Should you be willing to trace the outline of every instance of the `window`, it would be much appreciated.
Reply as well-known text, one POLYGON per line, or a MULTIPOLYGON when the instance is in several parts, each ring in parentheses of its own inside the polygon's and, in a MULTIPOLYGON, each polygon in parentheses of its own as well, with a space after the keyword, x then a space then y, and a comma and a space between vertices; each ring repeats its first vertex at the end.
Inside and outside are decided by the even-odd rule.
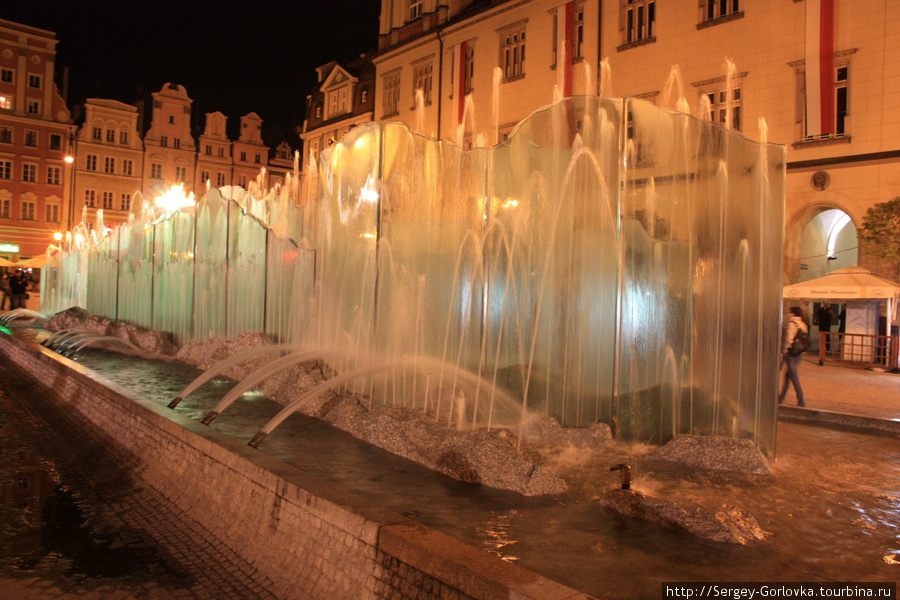
POLYGON ((729 100, 727 90, 723 88, 705 92, 710 105, 710 119, 715 122, 726 124, 729 110, 731 111, 731 119, 730 128, 736 131, 741 131, 741 118, 742 104, 741 87, 735 87, 732 91, 732 96, 729 100))
POLYGON ((224 157, 224 148, 220 148, 222 147, 218 148, 218 157, 224 157))
POLYGON ((321 119, 322 117, 322 108, 323 108, 321 103, 317 103, 315 109, 315 118, 317 119, 321 119))
POLYGON ((119 140, 120 144, 128 144, 129 140, 129 136, 127 131, 120 131, 119 136, 119 140))
POLYGON ((182 166, 176 166, 175 171, 176 182, 179 183, 186 181, 186 167, 182 166))
POLYGON ((160 145, 163 147, 168 147, 168 136, 164 135, 160 137, 160 145))
POLYGON ((210 156, 212 155, 212 149, 211 145, 206 144, 204 152, 205 152, 205 155, 210 156))
POLYGON ((61 168, 57 166, 48 166, 47 171, 47 183, 53 185, 60 185, 61 177, 61 168))
POLYGON ((37 115, 41 114, 41 104, 39 100, 30 99, 27 101, 26 112, 29 114, 37 115))
POLYGON ((247 184, 247 179, 246 175, 239 175, 238 178, 238 185, 243 188, 246 188, 247 184))
POLYGON ((85 205, 89 207, 94 207, 96 199, 96 194, 94 190, 89 189, 85 189, 84 196, 85 205))
POLYGON ((93 127, 92 130, 92 139, 95 141, 101 141, 102 139, 102 128, 100 127, 93 127))
POLYGON ((50 138, 49 147, 52 150, 61 150, 62 142, 62 136, 59 134, 50 134, 50 138))
POLYGON ((421 16, 423 7, 423 0, 409 0, 409 22, 421 16))
POLYGON ((122 174, 126 176, 132 176, 133 172, 133 160, 129 159, 123 159, 122 166, 122 174))
POLYGON ((584 12, 583 7, 577 7, 574 11, 573 17, 574 23, 573 22, 572 59, 583 59, 584 25, 584 12))
POLYGON ((384 88, 383 109, 385 117, 397 115, 399 111, 400 83, 400 69, 384 75, 384 88))
POLYGON ((432 61, 420 63, 413 66, 414 78, 414 95, 421 89, 425 105, 431 105, 432 79, 432 61))
POLYGON ((368 96, 369 90, 368 86, 363 86, 361 90, 360 97, 360 102, 362 103, 366 103, 368 99, 368 96))
POLYGON ((257 153, 256 155, 255 153, 255 158, 254 162, 257 164, 260 164, 261 162, 261 155, 257 153))
POLYGON ((106 134, 106 141, 109 143, 115 143, 115 130, 111 129, 107 129, 106 134))
POLYGON ((739 12, 739 0, 705 0, 700 4, 703 11, 702 21, 712 21, 719 18, 739 12))
POLYGON ((115 174, 115 157, 105 157, 104 172, 110 174, 115 174))
POLYGON ((31 147, 37 147, 38 143, 38 135, 37 131, 31 130, 26 130, 25 135, 24 145, 31 147))
POLYGON ((37 183, 37 164, 23 163, 22 181, 24 182, 37 183))
POLYGON ((113 200, 114 196, 113 192, 109 191, 102 191, 102 205, 103 209, 108 210, 113 209, 113 200))
POLYGON ((11 218, 11 200, 7 199, 2 199, 0 202, 0 218, 4 218, 8 219, 11 218))
POLYGON ((624 44, 633 44, 637 42, 652 41, 654 33, 655 17, 655 0, 622 0, 623 4, 624 18, 624 44))
POLYGON ((162 163, 151 163, 151 177, 153 178, 162 179, 162 163))
POLYGON ((501 33, 501 56, 500 61, 505 81, 511 81, 522 78, 524 74, 525 52, 525 25, 522 23, 507 29, 501 33))
POLYGON ((473 91, 472 83, 474 74, 474 43, 470 41, 466 43, 465 66, 465 78, 464 85, 465 93, 468 94, 473 91))
POLYGON ((21 214, 20 218, 23 220, 30 220, 32 221, 36 219, 35 215, 36 213, 36 202, 28 200, 23 200, 21 203, 21 214))
POLYGON ((817 127, 812 127, 808 122, 807 106, 809 90, 806 89, 806 65, 804 60, 789 63, 796 71, 798 93, 802 101, 799 105, 803 108, 799 111, 797 122, 801 124, 798 132, 800 139, 794 146, 818 145, 833 143, 846 143, 850 141, 848 128, 849 104, 850 62, 857 49, 853 48, 834 52, 833 108, 822 106, 822 119, 817 127))
POLYGON ((206 183, 209 179, 209 171, 205 170, 201 170, 200 178, 200 182, 202 183, 206 183))
POLYGON ((50 222, 58 223, 60 220, 59 216, 60 214, 60 206, 57 204, 53 204, 49 203, 45 205, 45 221, 50 222))
POLYGON ((0 95, 0 109, 11 110, 13 105, 13 100, 12 96, 6 95, 0 95))
POLYGON ((174 116, 170 115, 168 119, 169 124, 173 124, 175 123, 174 116))
POLYGON ((126 193, 120 193, 120 199, 119 210, 126 211, 130 210, 131 206, 131 198, 130 194, 126 193))
POLYGON ((247 156, 246 151, 241 151, 240 154, 240 161, 245 162, 247 161, 247 156))
POLYGON ((0 127, 0 142, 5 143, 12 143, 12 127, 0 127))
POLYGON ((220 172, 221 173, 217 173, 217 184, 216 182, 217 187, 222 187, 224 186, 226 181, 225 176, 225 174, 220 172))
POLYGON ((89 154, 86 157, 85 170, 90 171, 97 171, 97 155, 89 154))
POLYGON ((180 142, 181 142, 180 138, 174 138, 173 141, 173 148, 178 149, 180 149, 180 142))
POLYGON ((9 180, 12 178, 12 168, 13 164, 11 160, 4 160, 0 159, 0 179, 9 180))
POLYGON ((0 82, 7 83, 14 83, 14 71, 9 69, 4 68, 0 70, 0 82))
POLYGON ((42 79, 41 75, 35 74, 29 74, 28 79, 28 87, 36 89, 42 89, 42 79))

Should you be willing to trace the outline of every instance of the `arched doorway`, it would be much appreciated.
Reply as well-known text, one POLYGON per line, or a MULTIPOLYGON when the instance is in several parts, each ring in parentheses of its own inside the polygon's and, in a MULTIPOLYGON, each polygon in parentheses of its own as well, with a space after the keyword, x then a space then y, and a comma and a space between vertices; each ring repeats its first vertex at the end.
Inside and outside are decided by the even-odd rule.
POLYGON ((835 270, 856 265, 858 257, 858 246, 857 229, 850 216, 842 210, 834 208, 824 208, 812 217, 805 226, 802 232, 800 242, 798 281, 805 281, 821 277, 835 270))

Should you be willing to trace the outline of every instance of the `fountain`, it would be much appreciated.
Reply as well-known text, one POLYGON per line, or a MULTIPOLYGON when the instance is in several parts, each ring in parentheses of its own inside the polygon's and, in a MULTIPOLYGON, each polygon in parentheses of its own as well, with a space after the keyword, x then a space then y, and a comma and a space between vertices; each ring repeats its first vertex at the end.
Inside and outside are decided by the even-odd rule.
POLYGON ((292 182, 263 194, 257 187, 210 189, 195 205, 162 214, 136 198, 130 222, 109 233, 95 227, 93 240, 77 232, 43 270, 44 313, 84 305, 88 313, 168 332, 176 345, 260 331, 306 358, 319 353, 352 392, 365 394, 371 404, 407 407, 434 420, 467 428, 521 427, 529 414, 543 414, 570 428, 609 423, 618 439, 662 444, 677 434, 715 435, 750 440, 771 459, 775 443, 775 360, 781 310, 780 288, 766 283, 780 280, 784 171, 784 148, 753 142, 718 125, 634 99, 570 97, 535 113, 518 125, 508 140, 492 148, 461 149, 460 145, 426 138, 395 122, 359 125, 319 157, 316 198, 300 207, 291 200, 292 182))

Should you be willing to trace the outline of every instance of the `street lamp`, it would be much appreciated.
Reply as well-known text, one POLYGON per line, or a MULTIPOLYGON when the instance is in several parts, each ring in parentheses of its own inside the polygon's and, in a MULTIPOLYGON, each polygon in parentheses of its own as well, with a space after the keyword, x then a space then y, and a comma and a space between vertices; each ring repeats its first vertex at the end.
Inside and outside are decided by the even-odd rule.
POLYGON ((75 183, 75 174, 76 170, 74 165, 75 157, 70 154, 64 157, 64 161, 70 166, 69 191, 67 218, 67 230, 71 231, 73 227, 73 222, 75 183))

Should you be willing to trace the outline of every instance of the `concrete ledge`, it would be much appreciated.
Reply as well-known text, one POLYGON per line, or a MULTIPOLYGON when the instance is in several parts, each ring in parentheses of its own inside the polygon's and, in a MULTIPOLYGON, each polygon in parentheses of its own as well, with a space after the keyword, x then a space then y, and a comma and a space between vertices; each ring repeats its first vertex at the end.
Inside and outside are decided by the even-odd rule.
POLYGON ((162 493, 169 501, 274 582, 272 592, 284 599, 360 600, 369 599, 587 600, 591 597, 474 548, 317 479, 284 462, 280 461, 109 381, 86 368, 39 345, 0 333, 0 353, 47 395, 54 408, 71 414, 74 422, 94 435, 143 482, 162 493))
POLYGON ((853 415, 817 409, 780 405, 778 409, 778 419, 783 421, 799 423, 832 428, 869 434, 880 435, 896 438, 900 438, 900 420, 894 419, 883 419, 858 415, 853 415))

